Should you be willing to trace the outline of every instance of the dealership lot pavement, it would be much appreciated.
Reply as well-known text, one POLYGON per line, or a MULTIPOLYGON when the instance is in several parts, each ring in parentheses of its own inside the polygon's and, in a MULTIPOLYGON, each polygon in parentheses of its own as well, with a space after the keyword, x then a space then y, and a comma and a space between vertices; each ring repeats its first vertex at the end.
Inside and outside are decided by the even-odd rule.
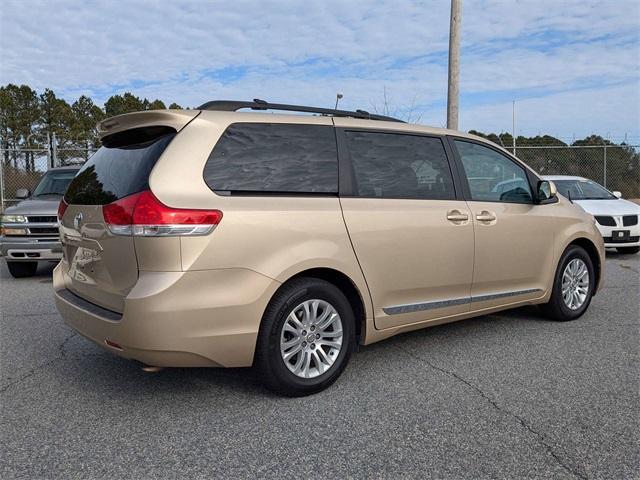
POLYGON ((609 255, 606 267, 606 288, 597 295, 585 317, 573 323, 552 323, 539 318, 536 308, 526 308, 402 335, 360 350, 334 387, 318 395, 300 399, 279 398, 263 390, 251 370, 171 369, 147 375, 136 364, 111 355, 74 333, 62 323, 51 298, 51 267, 42 268, 34 279, 13 280, 2 263, 0 274, 0 409, 0 478, 55 478, 298 477, 302 476, 460 478, 637 478, 640 474, 638 352, 639 348, 640 256, 609 255))

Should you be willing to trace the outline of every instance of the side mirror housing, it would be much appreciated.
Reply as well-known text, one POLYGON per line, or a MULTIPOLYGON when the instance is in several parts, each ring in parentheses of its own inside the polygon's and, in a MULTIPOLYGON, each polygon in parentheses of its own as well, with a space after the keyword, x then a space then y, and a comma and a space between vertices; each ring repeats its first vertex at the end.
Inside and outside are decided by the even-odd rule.
POLYGON ((30 194, 30 192, 28 189, 22 188, 16 190, 16 194, 15 194, 17 199, 21 199, 21 200, 29 198, 30 194))
POLYGON ((614 196, 618 198, 622 198, 622 195, 620 191, 614 191, 612 192, 614 196))
POLYGON ((545 180, 539 180, 537 187, 537 193, 538 203, 542 204, 551 203, 555 203, 557 200, 557 188, 555 184, 551 181, 545 180))

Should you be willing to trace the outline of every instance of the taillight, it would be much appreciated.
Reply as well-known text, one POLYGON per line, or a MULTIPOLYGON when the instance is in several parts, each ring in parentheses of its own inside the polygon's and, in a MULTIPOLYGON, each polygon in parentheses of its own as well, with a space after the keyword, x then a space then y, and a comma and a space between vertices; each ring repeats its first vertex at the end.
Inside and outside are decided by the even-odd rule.
POLYGON ((64 199, 63 197, 60 202, 58 208, 57 217, 58 215, 58 221, 60 222, 68 206, 68 205, 64 199))
POLYGON ((222 212, 218 210, 186 209, 171 208, 160 202, 151 191, 144 191, 116 201, 102 207, 103 215, 105 222, 112 233, 118 235, 149 236, 204 235, 210 233, 222 219, 222 212))

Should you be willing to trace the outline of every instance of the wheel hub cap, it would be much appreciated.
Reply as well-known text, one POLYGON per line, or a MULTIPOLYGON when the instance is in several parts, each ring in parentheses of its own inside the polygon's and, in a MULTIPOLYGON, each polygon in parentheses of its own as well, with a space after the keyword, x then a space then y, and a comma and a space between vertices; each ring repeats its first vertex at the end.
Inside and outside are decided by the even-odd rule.
POLYGON ((562 278, 562 294, 565 305, 572 310, 578 310, 585 302, 589 293, 589 274, 588 269, 584 261, 578 258, 574 258, 566 265, 562 278))
POLYGON ((317 299, 311 299, 300 304, 291 311, 284 322, 280 339, 280 346, 281 356, 287 368, 298 377, 305 378, 314 378, 326 372, 334 363, 342 349, 343 341, 343 332, 341 319, 336 309, 328 301, 317 299))

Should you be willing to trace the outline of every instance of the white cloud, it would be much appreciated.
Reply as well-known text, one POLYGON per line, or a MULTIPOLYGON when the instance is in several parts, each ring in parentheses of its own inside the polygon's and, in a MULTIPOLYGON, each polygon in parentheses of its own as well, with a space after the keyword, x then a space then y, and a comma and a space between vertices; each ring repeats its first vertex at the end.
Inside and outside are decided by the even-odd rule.
MULTIPOLYGON (((26 83, 40 90, 50 87, 71 99, 84 92, 102 102, 115 91, 131 91, 137 94, 193 106, 213 98, 266 98, 271 100, 331 105, 338 90, 345 94, 343 107, 371 109, 371 101, 380 105, 384 86, 395 105, 406 106, 417 100, 424 123, 443 124, 446 93, 446 54, 448 38, 449 0, 435 0, 427 2, 395 1, 238 1, 230 2, 128 1, 94 2, 72 1, 4 0, 0 8, 0 83, 26 83), (210 74, 225 68, 240 69, 242 75, 227 77, 210 74)), ((523 128, 555 128, 578 133, 631 131, 640 138, 639 115, 640 2, 634 1, 565 0, 524 2, 488 0, 463 3, 462 121, 463 128, 495 129, 511 96, 540 114, 521 118, 523 128), (551 103, 566 105, 574 114, 558 125, 551 103), (581 114, 569 105, 598 104, 598 116, 581 114)))
MULTIPOLYGON (((638 103, 640 92, 638 85, 625 85, 599 89, 588 89, 549 95, 542 97, 525 99, 516 102, 516 134, 528 136, 551 133, 565 141, 571 141, 575 138, 580 138, 595 132, 619 142, 625 139, 626 134, 628 141, 640 146, 640 138, 637 133, 640 122, 640 107, 638 103)), ((461 119, 461 127, 465 129, 476 129, 482 124, 484 131, 505 132, 512 132, 512 101, 505 101, 494 105, 474 106, 462 109, 461 119)))

